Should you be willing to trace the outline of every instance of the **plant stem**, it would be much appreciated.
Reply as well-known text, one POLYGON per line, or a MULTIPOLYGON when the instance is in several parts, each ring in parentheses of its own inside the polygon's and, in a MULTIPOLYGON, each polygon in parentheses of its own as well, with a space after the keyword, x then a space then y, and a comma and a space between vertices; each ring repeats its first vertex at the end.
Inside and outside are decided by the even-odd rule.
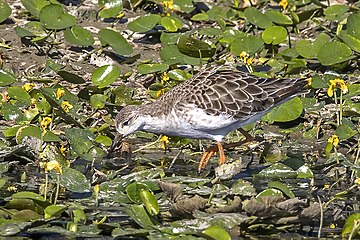
POLYGON ((56 205, 59 193, 60 187, 60 176, 61 175, 57 174, 57 183, 55 196, 54 203, 56 205))
POLYGON ((334 95, 334 99, 336 107, 336 111, 337 121, 337 126, 341 125, 340 124, 340 123, 339 108, 337 99, 337 95, 335 91, 334 95))

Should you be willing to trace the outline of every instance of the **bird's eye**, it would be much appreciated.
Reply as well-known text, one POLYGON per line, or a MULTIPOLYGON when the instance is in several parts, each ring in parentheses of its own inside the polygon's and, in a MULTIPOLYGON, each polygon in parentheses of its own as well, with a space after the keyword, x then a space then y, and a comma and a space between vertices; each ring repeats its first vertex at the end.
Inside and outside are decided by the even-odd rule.
POLYGON ((131 123, 130 122, 131 119, 127 120, 126 119, 123 123, 123 126, 127 126, 131 123))

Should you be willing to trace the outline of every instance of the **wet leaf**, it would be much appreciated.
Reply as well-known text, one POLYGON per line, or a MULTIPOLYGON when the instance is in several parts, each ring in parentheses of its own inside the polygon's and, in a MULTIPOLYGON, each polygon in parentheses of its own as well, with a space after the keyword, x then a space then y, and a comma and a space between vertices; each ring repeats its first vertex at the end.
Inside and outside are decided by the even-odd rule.
POLYGON ((310 164, 305 163, 305 164, 301 166, 301 167, 297 169, 297 174, 298 172, 297 178, 301 179, 305 179, 314 178, 314 174, 311 169, 309 165, 310 164))
POLYGON ((64 187, 70 191, 80 193, 90 192, 90 183, 82 173, 74 169, 67 167, 63 167, 63 173, 60 177, 60 185, 64 187))
POLYGON ((101 29, 98 34, 100 40, 103 46, 108 45, 118 54, 121 55, 128 55, 132 53, 133 52, 133 48, 123 36, 119 33, 109 29, 101 29))
POLYGON ((80 209, 82 208, 78 208, 74 210, 73 211, 73 216, 74 214, 73 220, 74 218, 74 223, 79 223, 81 220, 84 224, 85 223, 87 218, 86 219, 86 215, 84 211, 85 210, 80 209))
POLYGON ((317 58, 318 53, 321 47, 327 43, 329 42, 330 38, 327 34, 323 33, 320 33, 315 40, 315 41, 312 42, 308 40, 304 39, 300 39, 300 40, 296 42, 295 48, 300 55, 304 57, 309 59, 313 59, 317 58))
POLYGON ((159 214, 159 205, 157 200, 154 195, 149 190, 143 189, 139 191, 139 193, 141 201, 144 205, 147 211, 150 215, 154 216, 159 214))
POLYGON ((182 12, 184 12, 188 13, 192 12, 195 8, 194 4, 192 0, 175 0, 173 1, 174 5, 178 6, 182 12))
POLYGON ((166 71, 169 67, 169 65, 167 64, 142 64, 138 66, 138 70, 140 74, 146 74, 158 72, 162 72, 166 71))
POLYGON ((30 199, 39 201, 44 202, 45 202, 45 199, 40 195, 33 192, 24 191, 22 192, 14 193, 11 197, 14 199, 30 199))
POLYGON ((66 211, 68 207, 64 205, 51 205, 46 208, 45 207, 44 214, 44 218, 46 219, 54 217, 56 218, 60 217, 62 213, 66 211))
POLYGON ((180 19, 172 16, 169 17, 167 16, 164 17, 160 19, 162 20, 160 22, 163 27, 168 31, 171 32, 175 32, 180 29, 182 28, 182 23, 180 19))
POLYGON ((19 128, 16 134, 16 140, 18 144, 22 143, 22 139, 23 141, 24 137, 29 136, 37 138, 42 140, 46 142, 60 142, 61 140, 59 137, 50 131, 46 131, 44 135, 40 127, 34 126, 25 126, 20 128, 19 128))
POLYGON ((290 190, 288 186, 280 182, 276 181, 271 181, 273 182, 269 182, 268 185, 269 188, 273 188, 277 189, 281 191, 287 196, 290 198, 294 198, 295 196, 295 194, 290 190))
POLYGON ((275 45, 277 45, 285 41, 286 40, 288 35, 287 32, 286 28, 285 28, 281 26, 271 26, 273 27, 266 28, 262 34, 262 37, 265 43, 275 45))
POLYGON ((128 25, 129 30, 133 31, 134 32, 139 32, 141 33, 146 32, 150 30, 155 27, 158 22, 159 22, 161 18, 159 15, 153 14, 148 14, 150 15, 141 16, 130 22, 128 25))
POLYGON ((22 104, 30 104, 31 97, 30 96, 22 87, 18 86, 12 86, 8 88, 8 93, 11 98, 18 100, 22 102, 22 104))
POLYGON ((38 109, 39 113, 44 114, 48 114, 51 112, 52 108, 50 104, 47 101, 44 95, 37 89, 33 89, 30 93, 31 98, 34 98, 36 101, 36 108, 38 109))
POLYGON ((360 39, 360 31, 359 27, 360 23, 360 14, 358 13, 353 13, 348 17, 346 26, 347 30, 347 33, 358 39, 360 39))
POLYGON ((267 189, 266 189, 260 192, 256 197, 256 199, 264 197, 275 196, 277 196, 282 197, 283 195, 282 191, 279 190, 274 188, 269 188, 267 189))
POLYGON ((70 83, 77 84, 82 84, 86 82, 83 78, 78 75, 74 74, 70 72, 61 70, 61 71, 56 72, 64 79, 64 80, 70 83))
POLYGON ((142 205, 133 204, 127 211, 128 215, 138 224, 143 228, 146 229, 153 229, 151 228, 155 225, 154 224, 152 220, 145 209, 142 205))
POLYGON ((340 21, 346 18, 346 13, 349 9, 349 7, 347 5, 343 4, 336 4, 326 8, 324 11, 325 18, 331 21, 340 21))
POLYGON ((337 41, 335 41, 327 43, 320 48, 318 54, 318 59, 322 65, 327 66, 328 66, 347 61, 353 58, 352 52, 350 48, 345 44, 341 42, 337 41))
POLYGON ((346 140, 356 135, 358 132, 354 130, 355 128, 351 122, 347 124, 345 123, 344 123, 337 127, 336 131, 336 135, 342 140, 346 140), (348 125, 351 124, 352 126, 348 125))
POLYGON ((246 181, 241 179, 239 179, 234 182, 230 189, 231 193, 231 194, 243 196, 252 196, 256 195, 256 190, 251 182, 246 181))
POLYGON ((93 133, 86 129, 81 129, 73 128, 71 129, 65 129, 65 134, 69 142, 71 147, 71 151, 72 155, 76 156, 80 156, 86 153, 88 153, 93 146, 92 140, 96 139, 95 138, 95 135, 93 133))
POLYGON ((71 44, 78 46, 90 46, 94 44, 94 39, 89 31, 80 26, 73 26, 73 27, 65 29, 64 34, 64 36, 65 40, 71 44))
POLYGON ((31 21, 29 22, 28 22, 22 27, 17 26, 15 29, 16 33, 19 37, 43 37, 44 40, 47 36, 46 30, 44 28, 43 24, 39 22, 31 21))
POLYGON ((0 87, 2 87, 10 85, 16 81, 16 79, 15 75, 11 73, 8 71, 1 69, 0 70, 0 87))
POLYGON ((204 21, 209 19, 209 17, 207 13, 198 13, 191 17, 191 20, 196 21, 204 21))
POLYGON ((73 26, 76 22, 76 18, 73 16, 67 13, 65 13, 63 7, 60 5, 51 4, 43 7, 40 12, 39 17, 40 21, 44 26, 44 27, 48 29, 52 29, 56 30, 63 29, 73 26))
POLYGON ((107 136, 102 135, 98 135, 95 140, 95 142, 102 144, 105 146, 110 147, 112 145, 112 141, 111 138, 110 138, 107 136))
POLYGON ((342 235, 343 237, 348 234, 349 234, 354 230, 356 231, 354 232, 358 234, 360 225, 359 226, 360 217, 360 213, 353 213, 347 218, 342 230, 342 235))
POLYGON ((120 13, 121 10, 122 12, 123 6, 123 1, 121 0, 102 0, 98 1, 99 6, 104 7, 100 10, 99 15, 99 17, 102 18, 109 18, 114 17, 120 13))
POLYGON ((269 10, 265 12, 265 16, 269 18, 272 21, 277 24, 284 25, 292 25, 293 23, 293 22, 289 16, 285 15, 282 13, 278 11, 274 10, 269 10))
POLYGON ((294 120, 298 118, 301 114, 303 110, 302 100, 298 97, 296 97, 275 108, 271 111, 268 113, 267 117, 269 121, 280 122, 285 122, 294 120))
POLYGON ((213 56, 215 52, 215 48, 212 47, 208 44, 204 42, 185 35, 182 35, 179 39, 178 44, 178 48, 180 52, 188 56, 198 58, 206 58, 211 57, 213 56))
POLYGON ((341 31, 339 36, 344 42, 346 44, 353 50, 357 52, 360 52, 360 39, 353 36, 349 34, 347 34, 347 31, 341 31))
POLYGON ((280 163, 275 163, 269 167, 259 172, 258 176, 260 177, 267 178, 296 178, 297 174, 293 169, 289 167, 284 164, 280 163))
POLYGON ((4 21, 10 16, 12 11, 8 4, 3 0, 0 0, 0 23, 2 23, 4 21))
POLYGON ((94 70, 92 74, 92 80, 93 84, 99 88, 103 88, 106 87, 118 79, 120 75, 120 68, 114 65, 104 65, 106 66, 102 66, 94 70))
POLYGON ((132 202, 136 203, 140 203, 141 201, 140 193, 142 189, 143 190, 147 189, 147 186, 144 184, 139 183, 135 182, 131 183, 126 187, 126 192, 128 197, 132 202))
POLYGON ((93 108, 97 109, 101 109, 105 107, 105 104, 108 98, 106 95, 100 94, 95 94, 91 96, 90 97, 90 102, 93 108))
POLYGON ((264 41, 260 38, 256 36, 250 35, 243 35, 245 36, 238 37, 231 43, 230 50, 232 53, 238 56, 240 53, 245 52, 251 55, 255 53, 260 50, 260 48, 264 45, 264 41))
POLYGON ((202 233, 207 236, 214 240, 231 240, 231 236, 229 234, 226 230, 219 226, 210 226, 203 230, 202 233))
POLYGON ((34 211, 28 209, 24 209, 24 210, 19 211, 12 215, 12 219, 14 220, 23 221, 30 221, 39 219, 43 218, 43 216, 39 214, 34 211))
POLYGON ((271 20, 264 14, 261 11, 254 7, 249 7, 245 9, 244 13, 247 20, 251 23, 259 27, 264 29, 272 26, 273 24, 271 20))
POLYGON ((136 89, 129 88, 124 85, 122 85, 112 90, 113 95, 115 95, 115 104, 122 106, 138 103, 133 100, 132 99, 133 94, 134 96, 135 90, 136 89))
POLYGON ((188 79, 192 76, 190 73, 186 73, 185 71, 178 69, 173 69, 175 70, 170 70, 168 73, 169 78, 170 78, 174 80, 180 81, 184 81, 188 79))
POLYGON ((3 103, 1 107, 1 113, 7 121, 14 121, 17 123, 21 123, 26 120, 21 110, 17 107, 9 103, 3 103))
POLYGON ((39 17, 40 10, 44 7, 50 4, 51 3, 47 0, 21 0, 21 2, 26 9, 27 10, 34 16, 37 17, 39 17))

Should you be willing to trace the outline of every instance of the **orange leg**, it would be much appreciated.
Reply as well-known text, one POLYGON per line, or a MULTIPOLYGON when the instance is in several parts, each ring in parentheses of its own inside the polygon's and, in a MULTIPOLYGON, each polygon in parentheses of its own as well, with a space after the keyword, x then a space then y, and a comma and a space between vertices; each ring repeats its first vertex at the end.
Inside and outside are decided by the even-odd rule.
POLYGON ((213 145, 206 149, 206 150, 203 155, 201 160, 200 160, 198 168, 198 172, 201 172, 206 166, 211 157, 213 156, 215 152, 219 152, 219 156, 218 165, 225 163, 226 159, 224 151, 224 149, 236 147, 241 145, 247 142, 253 141, 253 137, 251 135, 241 128, 237 130, 239 130, 246 138, 245 140, 234 143, 226 144, 223 145, 219 142, 217 142, 217 145, 213 145))

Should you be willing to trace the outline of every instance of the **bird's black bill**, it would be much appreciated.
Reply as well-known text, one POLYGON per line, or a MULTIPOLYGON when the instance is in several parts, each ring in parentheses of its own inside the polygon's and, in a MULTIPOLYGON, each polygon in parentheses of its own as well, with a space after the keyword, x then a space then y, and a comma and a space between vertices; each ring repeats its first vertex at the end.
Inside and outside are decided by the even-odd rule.
POLYGON ((109 157, 114 150, 119 144, 120 142, 123 138, 124 137, 120 134, 116 134, 116 135, 110 148, 108 152, 107 158, 108 157, 109 157))

